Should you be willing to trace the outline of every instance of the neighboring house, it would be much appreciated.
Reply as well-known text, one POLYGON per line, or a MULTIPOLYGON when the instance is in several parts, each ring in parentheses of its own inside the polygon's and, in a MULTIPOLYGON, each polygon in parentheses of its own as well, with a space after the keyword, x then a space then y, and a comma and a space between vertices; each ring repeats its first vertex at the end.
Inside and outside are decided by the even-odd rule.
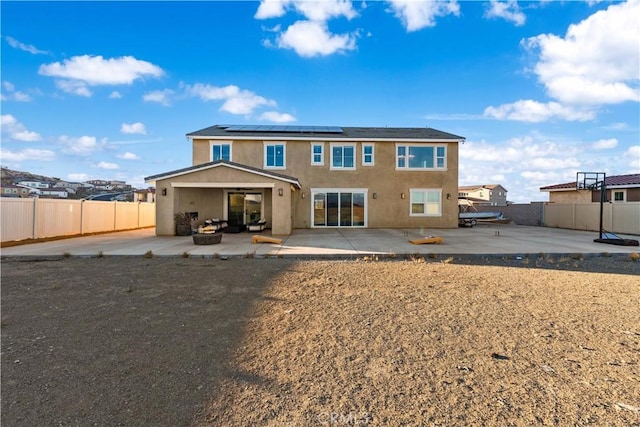
POLYGON ((155 201, 155 188, 151 187, 148 187, 150 188, 139 190, 135 190, 133 193, 134 198, 134 202, 143 202, 154 203, 155 201))
POLYGON ((70 189, 77 190, 84 187, 86 185, 85 184, 78 182, 74 182, 60 181, 56 183, 55 182, 55 187, 60 188, 65 188, 70 189))
POLYGON ((68 194, 69 194, 68 190, 65 188, 48 188, 46 189, 39 189, 38 194, 41 196, 49 196, 55 198, 68 198, 68 194))
MULTIPOLYGON (((624 202, 636 202, 640 201, 640 174, 628 174, 630 175, 607 176, 605 180, 606 191, 605 196, 605 200, 609 202, 619 203, 624 202)), ((600 191, 592 189, 577 189, 575 181, 567 183, 540 187, 540 191, 549 193, 549 202, 554 203, 583 203, 600 202, 600 191)))
POLYGON ((15 184, 18 185, 34 188, 41 189, 45 189, 50 187, 49 183, 45 182, 35 181, 21 181, 15 184))
POLYGON ((274 234, 290 234, 293 228, 456 228, 458 223, 457 191, 458 187, 458 143, 465 141, 463 137, 429 128, 382 128, 314 126, 227 126, 217 125, 187 134, 192 143, 192 166, 147 177, 145 181, 156 184, 156 234, 171 235, 175 234, 174 213, 189 212, 200 221, 209 218, 225 219, 231 225, 245 225, 264 218, 274 234))
POLYGON ((459 198, 468 200, 471 204, 481 206, 507 206, 507 190, 499 184, 490 184, 488 185, 459 186, 458 191, 458 196, 459 198))
POLYGON ((0 187, 0 196, 5 197, 15 197, 24 198, 28 197, 31 190, 28 186, 14 185, 4 185, 0 187))
POLYGON ((91 185, 97 190, 101 190, 110 191, 113 187, 110 185, 109 181, 101 180, 90 180, 85 182, 91 185))

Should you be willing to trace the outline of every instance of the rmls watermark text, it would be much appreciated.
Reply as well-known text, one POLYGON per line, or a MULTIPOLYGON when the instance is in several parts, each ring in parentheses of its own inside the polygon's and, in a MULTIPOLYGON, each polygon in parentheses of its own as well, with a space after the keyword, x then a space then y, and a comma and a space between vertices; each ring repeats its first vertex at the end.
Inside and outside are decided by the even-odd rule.
POLYGON ((372 422, 373 418, 371 414, 364 412, 359 413, 357 412, 340 413, 334 412, 322 412, 317 414, 316 418, 321 425, 343 425, 362 426, 367 425, 372 422))

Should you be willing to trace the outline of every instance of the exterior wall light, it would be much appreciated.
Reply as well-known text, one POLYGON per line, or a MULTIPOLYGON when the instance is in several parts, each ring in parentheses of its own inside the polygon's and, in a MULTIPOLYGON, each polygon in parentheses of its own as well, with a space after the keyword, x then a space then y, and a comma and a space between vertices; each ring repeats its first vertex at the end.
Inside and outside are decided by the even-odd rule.
POLYGON ((301 198, 304 199, 305 199, 306 195, 305 196, 305 192, 302 192, 301 194, 301 198))
POLYGON ((446 199, 449 200, 450 200, 451 196, 451 194, 449 193, 446 194, 446 199))
POLYGON ((377 194, 375 191, 372 195, 373 199, 377 199, 377 194))
POLYGON ((281 188, 278 189, 278 194, 279 196, 283 196, 283 189, 281 188))
POLYGON ((404 192, 402 192, 400 196, 402 198, 400 199, 405 199, 405 197, 406 197, 404 192))
POLYGON ((167 194, 167 190, 168 189, 164 188, 162 190, 162 196, 166 196, 167 194))

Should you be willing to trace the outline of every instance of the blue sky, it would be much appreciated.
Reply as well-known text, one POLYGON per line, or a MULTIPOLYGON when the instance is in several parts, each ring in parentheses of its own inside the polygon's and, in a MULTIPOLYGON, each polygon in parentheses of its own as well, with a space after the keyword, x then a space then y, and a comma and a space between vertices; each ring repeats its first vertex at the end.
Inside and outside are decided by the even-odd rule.
POLYGON ((356 1, 332 0, 309 2, 283 0, 255 2, 1 2, 2 22, 2 130, 1 165, 68 180, 119 179, 143 188, 144 177, 191 165, 191 147, 184 134, 216 124, 285 124, 347 126, 431 127, 467 137, 460 149, 460 185, 500 183, 509 190, 509 200, 520 202, 548 200, 538 187, 574 180, 577 171, 602 171, 614 175, 640 172, 640 1, 617 2, 415 1, 356 1))

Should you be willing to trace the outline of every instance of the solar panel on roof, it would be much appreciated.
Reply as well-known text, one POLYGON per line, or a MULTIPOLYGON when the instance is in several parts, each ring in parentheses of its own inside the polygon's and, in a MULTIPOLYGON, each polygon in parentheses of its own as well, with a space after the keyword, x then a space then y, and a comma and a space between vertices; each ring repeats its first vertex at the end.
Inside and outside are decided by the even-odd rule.
POLYGON ((298 126, 276 125, 234 125, 225 128, 225 130, 231 132, 271 132, 278 133, 276 132, 287 133, 343 133, 343 128, 336 126, 298 126))

